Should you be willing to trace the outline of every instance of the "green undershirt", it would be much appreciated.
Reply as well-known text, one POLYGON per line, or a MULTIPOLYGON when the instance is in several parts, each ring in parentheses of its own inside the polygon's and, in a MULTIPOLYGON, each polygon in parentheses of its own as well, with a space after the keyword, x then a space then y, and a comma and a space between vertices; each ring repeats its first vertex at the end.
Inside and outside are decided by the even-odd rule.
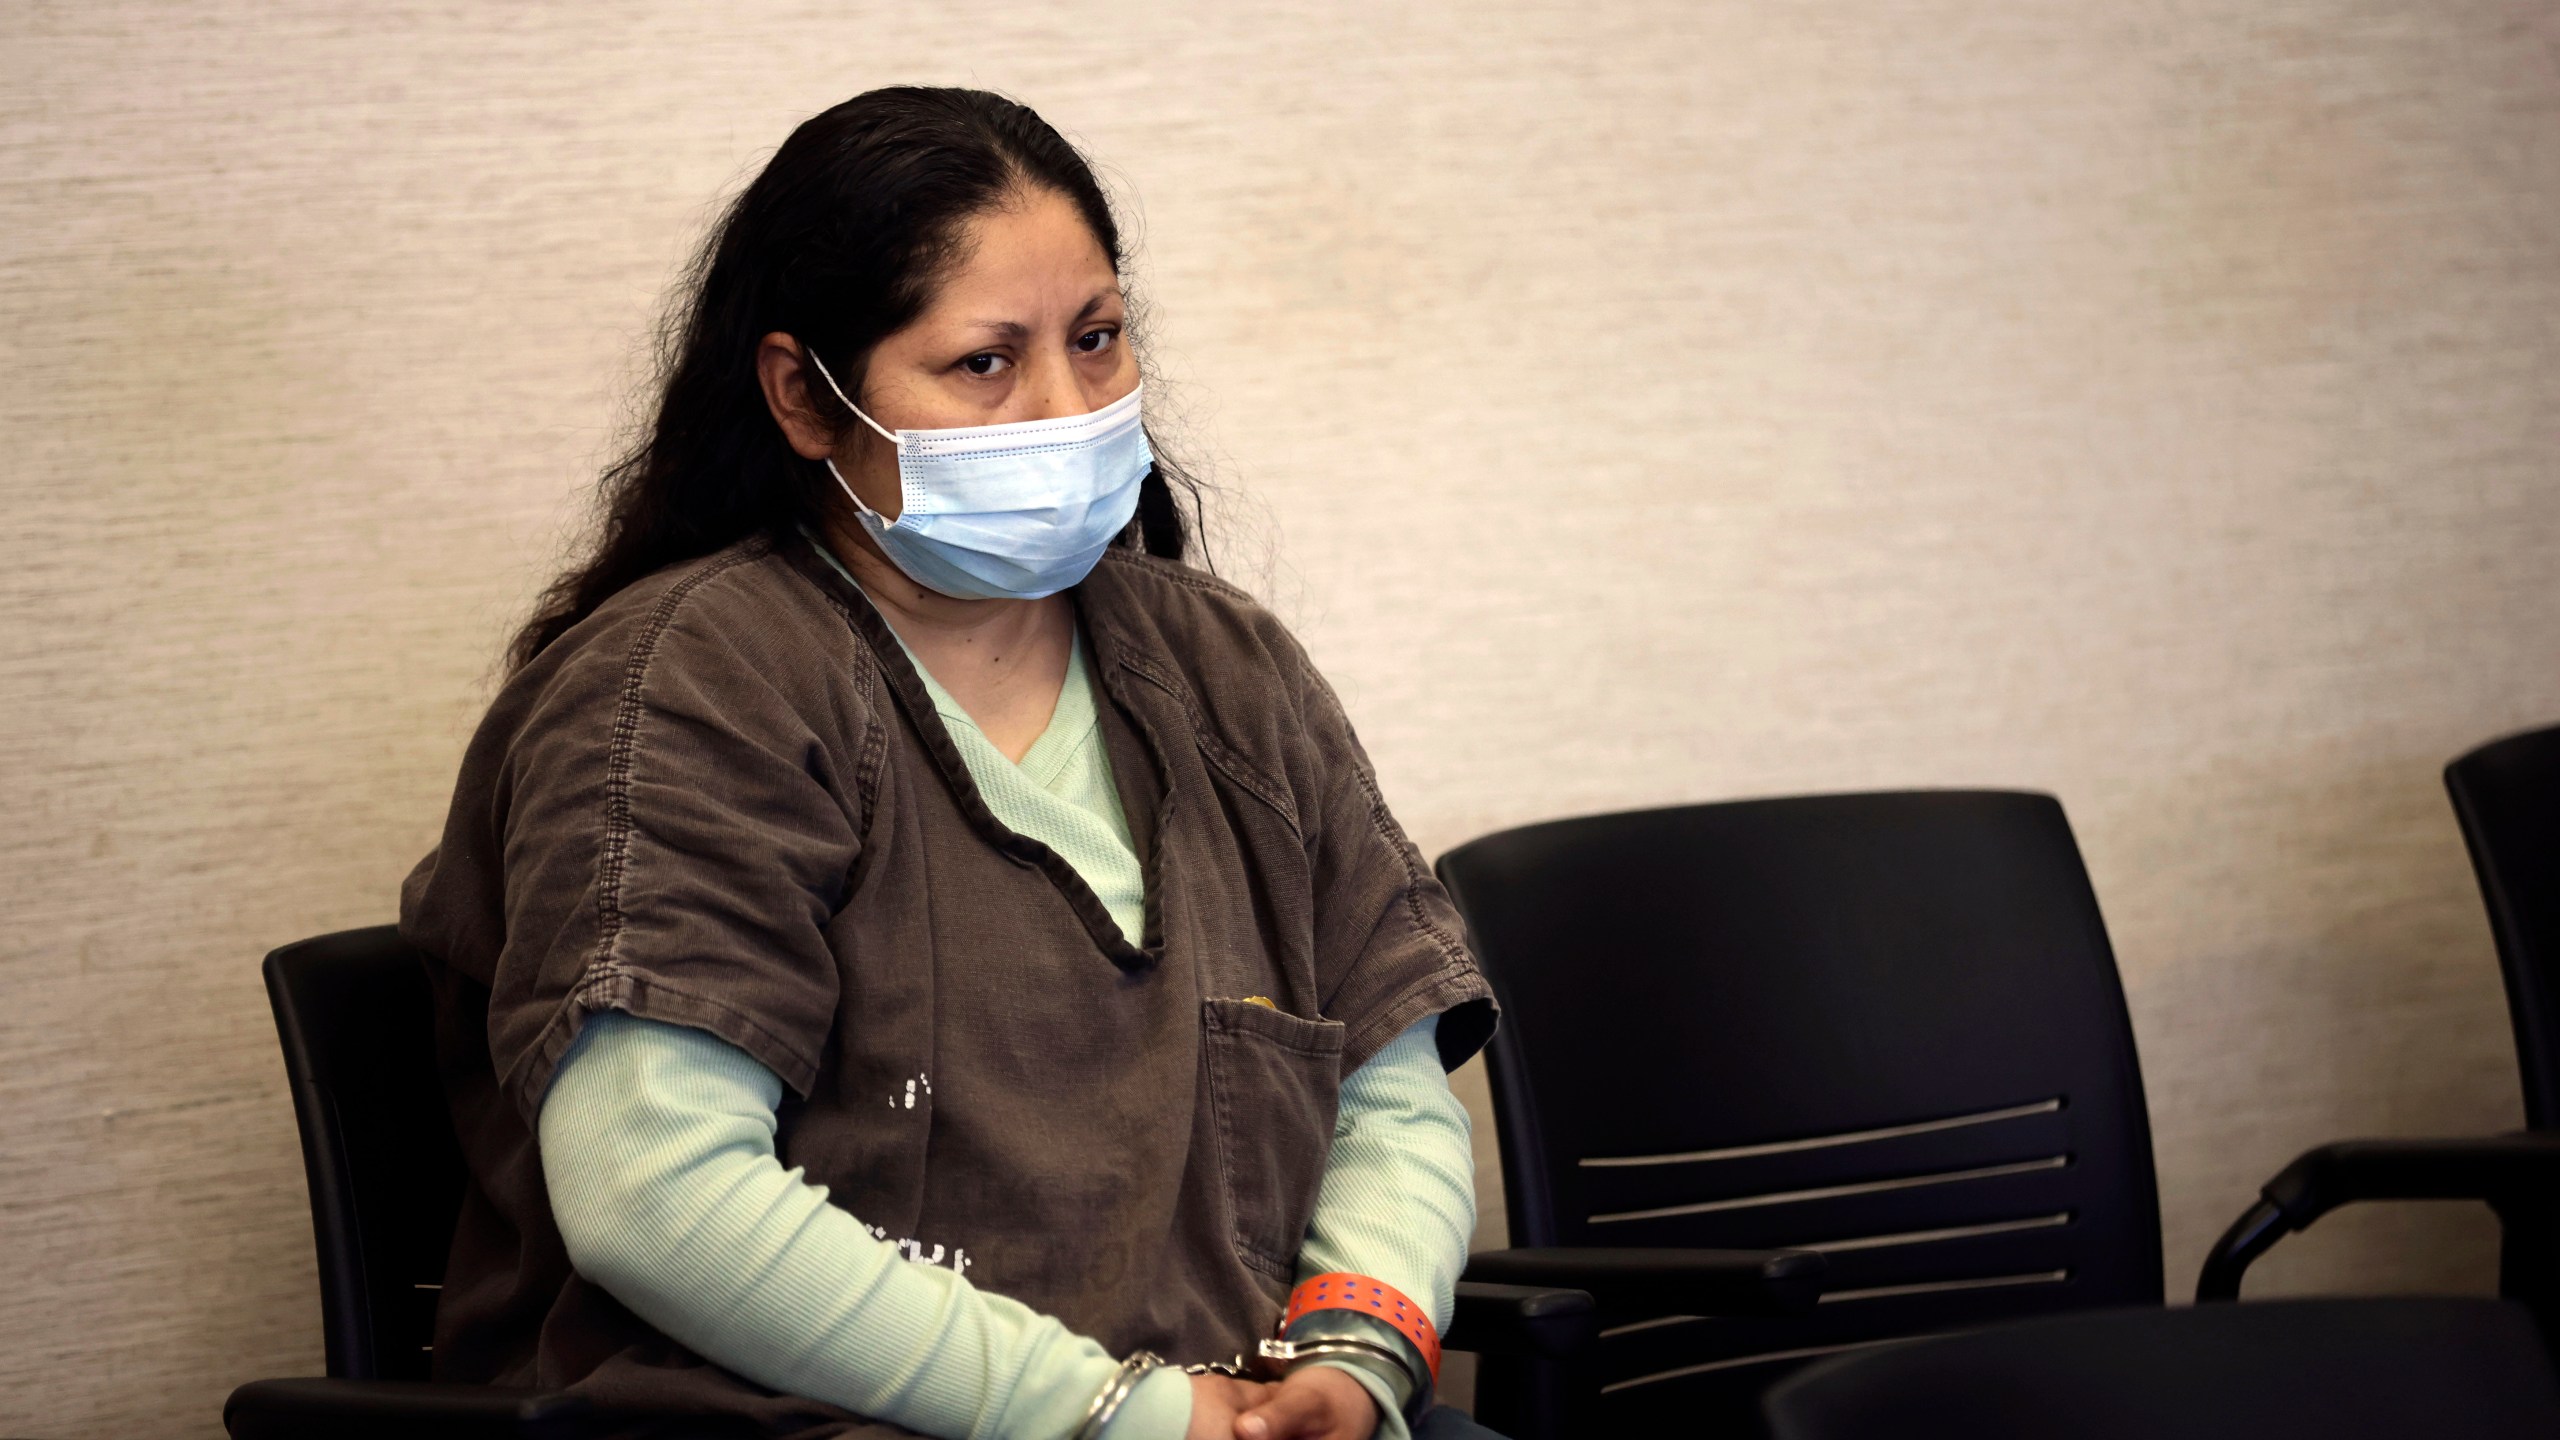
POLYGON ((1143 944, 1144 876, 1102 737, 1081 631, 1073 639, 1061 693, 1046 727, 1018 762, 1009 759, 910 651, 906 652, 989 810, 1010 829, 1046 843, 1076 870, 1133 944, 1143 944))

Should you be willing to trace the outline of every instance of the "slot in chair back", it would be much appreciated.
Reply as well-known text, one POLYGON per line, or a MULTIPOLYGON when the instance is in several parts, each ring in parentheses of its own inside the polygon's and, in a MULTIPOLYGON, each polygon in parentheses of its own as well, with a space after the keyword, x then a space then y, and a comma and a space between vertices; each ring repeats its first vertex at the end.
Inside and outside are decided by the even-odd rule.
POLYGON ((430 992, 420 954, 387 925, 322 936, 277 949, 262 968, 286 1061, 310 1191, 329 1376, 352 1379, 423 1380, 429 1377, 435 1307, 466 1176, 438 1078, 430 992))
POLYGON ((2560 1128, 2560 725, 2505 738, 2476 748, 2448 765, 2444 779, 2473 862, 2496 940, 2518 1051, 2528 1125, 2535 1129, 2560 1128))
POLYGON ((1490 835, 1454 850, 1438 863, 1505 1009, 1488 1054, 1513 1245, 1812 1248, 1830 1260, 1823 1302, 1810 1317, 1700 1320, 1603 1312, 1599 1356, 1586 1376, 1609 1434, 1756 1425, 1759 1393, 1801 1362, 1885 1339, 2079 1307, 2158 1303, 2162 1293, 2159 1223, 2146 1113, 2126 1008, 2098 907, 2060 804, 2042 794, 1920 792, 1754 800, 1563 820, 1490 835))

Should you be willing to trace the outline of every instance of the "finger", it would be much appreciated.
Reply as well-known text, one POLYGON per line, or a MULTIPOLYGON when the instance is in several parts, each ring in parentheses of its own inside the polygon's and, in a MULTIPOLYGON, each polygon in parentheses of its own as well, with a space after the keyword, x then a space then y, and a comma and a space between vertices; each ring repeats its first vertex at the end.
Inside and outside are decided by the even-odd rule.
POLYGON ((1234 1430, 1239 1440, 1290 1440, 1294 1437, 1321 1434, 1331 1413, 1325 1394, 1312 1386, 1274 1386, 1269 1397, 1239 1416, 1234 1430))

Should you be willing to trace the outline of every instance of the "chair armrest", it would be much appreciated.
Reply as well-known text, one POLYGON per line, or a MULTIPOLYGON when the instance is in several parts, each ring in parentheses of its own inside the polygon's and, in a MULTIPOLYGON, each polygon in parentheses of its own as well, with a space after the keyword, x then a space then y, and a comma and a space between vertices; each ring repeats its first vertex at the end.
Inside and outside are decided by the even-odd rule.
POLYGON ((351 1434, 390 1440, 560 1440, 596 1434, 615 1420, 627 1427, 635 1417, 611 1414, 577 1395, 462 1384, 291 1377, 250 1382, 234 1390, 224 1406, 223 1423, 232 1440, 342 1440, 351 1434))
POLYGON ((1590 1294, 1578 1290, 1460 1280, 1455 1288, 1456 1299, 1451 1327, 1443 1340, 1445 1348, 1490 1355, 1566 1358, 1583 1350, 1597 1334, 1596 1303, 1590 1294))
POLYGON ((1665 1306, 1678 1313, 1706 1316, 1763 1316, 1804 1314, 1816 1303, 1828 1262, 1810 1251, 1659 1248, 1559 1247, 1510 1249, 1477 1253, 1469 1257, 1465 1279, 1490 1283, 1587 1290, 1604 1310, 1665 1306))
POLYGON ((2560 1132, 2530 1132, 2511 1135, 2464 1139, 2339 1141, 2307 1151, 2265 1185, 2261 1200, 2235 1222, 2209 1253, 2198 1279, 2198 1302, 2235 1300, 2247 1267, 2285 1236, 2305 1229, 2334 1208, 2360 1201, 2470 1199, 2488 1202, 2505 1216, 2518 1204, 2560 1204, 2560 1132))

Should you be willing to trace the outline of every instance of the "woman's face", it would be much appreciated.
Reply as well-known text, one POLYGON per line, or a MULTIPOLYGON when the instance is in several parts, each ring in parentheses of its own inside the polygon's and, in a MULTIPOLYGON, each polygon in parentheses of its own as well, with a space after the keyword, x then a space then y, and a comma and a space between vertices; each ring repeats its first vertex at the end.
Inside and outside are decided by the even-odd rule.
MULTIPOLYGON (((837 377, 869 415, 885 429, 937 429, 1057 418, 1088 413, 1125 396, 1139 384, 1139 370, 1124 337, 1126 309, 1119 278, 1073 202, 1055 191, 1034 188, 963 225, 960 255, 919 317, 878 344, 859 378, 837 369, 837 377)), ((858 421, 830 436, 803 407, 775 406, 798 452, 812 459, 830 455, 863 502, 890 519, 900 514, 901 496, 895 447, 858 421)), ((815 369, 801 368, 800 383, 824 389, 815 369)), ((767 373, 769 398, 779 377, 767 373)), ((768 337, 769 368, 777 337, 768 337)))

